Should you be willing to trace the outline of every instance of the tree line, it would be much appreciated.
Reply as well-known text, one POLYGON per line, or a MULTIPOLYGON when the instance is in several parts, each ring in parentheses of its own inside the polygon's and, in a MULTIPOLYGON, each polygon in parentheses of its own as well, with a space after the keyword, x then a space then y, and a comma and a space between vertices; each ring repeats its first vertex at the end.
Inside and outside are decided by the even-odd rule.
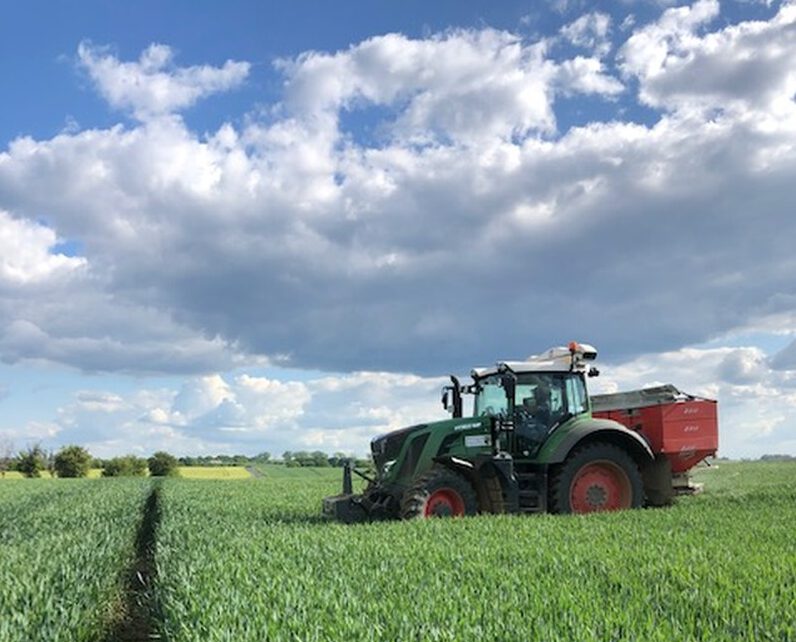
POLYGON ((34 445, 12 456, 8 452, 0 453, 0 476, 4 476, 7 471, 16 471, 30 478, 41 477, 43 472, 48 471, 53 477, 68 478, 86 477, 91 468, 102 468, 102 477, 133 476, 144 476, 148 475, 162 477, 176 475, 179 464, 177 458, 166 452, 160 451, 147 458, 130 455, 126 455, 104 460, 97 460, 83 447, 76 445, 65 446, 56 452, 48 452, 39 445, 34 445))
MULTIPOLYGON (((53 477, 70 478, 87 476, 90 469, 101 469, 103 477, 132 476, 175 476, 179 466, 193 467, 238 466, 277 464, 289 467, 341 467, 353 459, 341 451, 330 455, 322 451, 284 451, 281 460, 273 460, 270 453, 263 452, 253 456, 239 455, 186 456, 178 457, 161 450, 147 459, 131 454, 105 459, 95 458, 83 447, 76 445, 65 446, 56 452, 45 450, 41 445, 37 444, 15 454, 9 442, 2 442, 0 446, 0 476, 4 476, 7 471, 17 471, 27 477, 39 477, 47 470, 53 477)), ((359 467, 370 467, 370 459, 356 459, 352 462, 359 467)))
POLYGON ((321 451, 314 451, 310 452, 304 451, 285 451, 282 456, 282 463, 288 467, 343 467, 347 461, 351 461, 358 467, 369 467, 371 463, 369 459, 354 459, 344 453, 340 452, 335 453, 331 456, 321 451))

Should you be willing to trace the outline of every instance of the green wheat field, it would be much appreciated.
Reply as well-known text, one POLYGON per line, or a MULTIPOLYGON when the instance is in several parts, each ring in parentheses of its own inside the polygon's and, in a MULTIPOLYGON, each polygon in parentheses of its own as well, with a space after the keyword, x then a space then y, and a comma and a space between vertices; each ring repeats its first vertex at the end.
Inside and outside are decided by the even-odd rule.
POLYGON ((481 516, 461 519, 343 525, 325 522, 320 516, 321 498, 339 491, 340 469, 259 468, 260 476, 246 479, 167 479, 1 480, 0 485, 0 641, 136 639, 130 628, 151 639, 180 641, 443 640, 662 640, 796 640, 796 463, 721 462, 694 473, 706 490, 699 496, 680 498, 674 507, 582 516, 481 516), (151 565, 133 598, 145 607, 130 625, 131 581, 144 544, 151 565), (142 540, 142 519, 149 522, 149 539, 142 540))

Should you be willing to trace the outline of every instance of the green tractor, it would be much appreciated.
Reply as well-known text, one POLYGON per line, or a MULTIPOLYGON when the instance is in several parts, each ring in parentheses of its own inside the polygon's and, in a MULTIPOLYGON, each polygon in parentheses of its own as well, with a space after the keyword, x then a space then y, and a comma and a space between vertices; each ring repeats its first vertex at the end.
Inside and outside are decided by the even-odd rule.
POLYGON ((598 354, 592 346, 573 342, 567 347, 554 348, 524 361, 499 362, 494 366, 472 370, 472 383, 463 386, 455 376, 443 390, 442 404, 453 416, 446 420, 412 426, 376 438, 370 443, 376 471, 374 478, 349 466, 344 469, 342 494, 324 499, 323 512, 329 517, 348 523, 378 519, 459 516, 481 513, 582 513, 633 508, 648 504, 667 504, 671 497, 671 469, 664 458, 656 457, 645 438, 616 421, 593 418, 585 378, 599 374, 591 364, 598 354), (352 493, 352 472, 369 481, 362 495, 352 493), (472 416, 463 417, 463 395, 474 396, 472 416))

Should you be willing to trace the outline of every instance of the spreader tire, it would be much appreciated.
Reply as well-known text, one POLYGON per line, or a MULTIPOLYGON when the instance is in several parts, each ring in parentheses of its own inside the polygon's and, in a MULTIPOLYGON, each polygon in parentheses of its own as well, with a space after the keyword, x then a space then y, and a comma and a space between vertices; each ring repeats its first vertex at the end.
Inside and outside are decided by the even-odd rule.
POLYGON ((639 507, 643 504, 644 494, 642 480, 637 464, 624 449, 609 443, 595 442, 575 449, 553 473, 551 478, 549 503, 551 511, 555 513, 582 513, 619 510, 639 507))
POLYGON ((417 478, 410 488, 404 492, 401 504, 401 517, 405 519, 439 517, 455 517, 467 515, 474 515, 477 511, 478 504, 476 494, 469 482, 462 476, 440 465, 435 465, 426 473, 417 478))

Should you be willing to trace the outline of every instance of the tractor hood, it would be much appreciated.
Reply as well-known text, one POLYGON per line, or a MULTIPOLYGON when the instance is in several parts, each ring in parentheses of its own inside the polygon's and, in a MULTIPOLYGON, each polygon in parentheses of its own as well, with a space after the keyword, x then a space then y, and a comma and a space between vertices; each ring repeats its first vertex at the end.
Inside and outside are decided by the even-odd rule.
POLYGON ((393 431, 375 438, 371 442, 371 451, 375 465, 380 474, 384 472, 385 463, 395 460, 398 456, 407 438, 414 433, 427 428, 429 424, 419 424, 393 431))
POLYGON ((470 440, 473 433, 478 433, 478 446, 483 446, 484 431, 488 429, 490 419, 486 417, 464 417, 419 424, 400 429, 375 438, 371 442, 371 452, 380 478, 386 476, 395 460, 401 459, 401 470, 396 470, 399 476, 407 473, 416 463, 427 442, 433 445, 433 454, 437 454, 440 448, 450 447, 456 443, 470 440), (407 452, 404 448, 408 441, 413 452, 407 452))

